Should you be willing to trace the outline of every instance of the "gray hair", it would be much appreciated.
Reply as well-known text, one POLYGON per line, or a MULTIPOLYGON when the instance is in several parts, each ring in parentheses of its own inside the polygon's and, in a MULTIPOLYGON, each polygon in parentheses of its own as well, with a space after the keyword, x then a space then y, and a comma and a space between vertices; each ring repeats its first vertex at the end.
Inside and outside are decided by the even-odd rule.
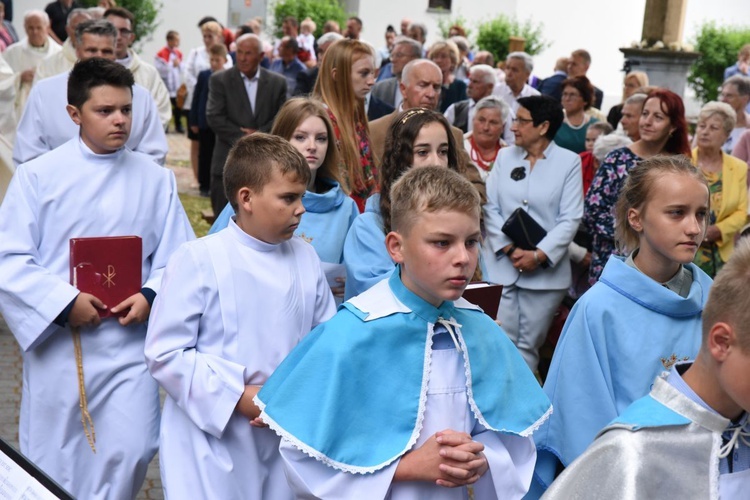
POLYGON ((484 64, 478 64, 471 67, 469 73, 470 75, 476 73, 474 72, 481 74, 483 77, 483 82, 488 84, 491 83, 494 85, 497 84, 497 76, 495 70, 491 66, 484 64))
POLYGON ((92 19, 102 19, 106 10, 104 7, 96 6, 92 7, 89 7, 89 8, 85 10, 91 15, 92 19))
POLYGON ((428 59, 416 59, 411 61, 405 65, 402 71, 401 77, 401 81, 403 84, 408 86, 410 82, 410 75, 413 70, 415 66, 425 64, 434 67, 436 71, 440 74, 442 79, 442 73, 439 67, 432 61, 428 59))
POLYGON ((629 104, 638 105, 642 106, 648 98, 648 95, 643 93, 635 93, 625 100, 624 104, 629 104))
POLYGON ((736 126, 737 116, 735 111, 729 104, 721 102, 711 101, 704 105, 701 109, 698 118, 698 123, 706 120, 714 116, 716 116, 721 119, 724 130, 728 136, 736 126))
POLYGON ((420 43, 413 39, 405 36, 398 36, 394 41, 394 48, 398 45, 407 45, 411 51, 412 55, 412 58, 422 58, 422 47, 420 43))
POLYGON ((450 37, 450 40, 454 42, 459 50, 460 52, 469 53, 470 45, 468 41, 465 37, 458 35, 450 37))
POLYGON ((528 53, 517 51, 519 52, 513 52, 509 53, 506 59, 506 62, 511 59, 519 59, 523 61, 526 69, 530 74, 533 70, 534 65, 532 57, 528 53))
POLYGON ((626 135, 611 133, 613 134, 601 134, 595 141, 593 149, 593 155, 599 163, 603 162, 608 154, 616 149, 618 149, 630 145, 633 141, 629 139, 626 135))
POLYGON ((317 40, 318 47, 325 44, 334 42, 340 40, 344 38, 341 34, 334 32, 323 33, 317 40))
POLYGON ((48 14, 42 10, 34 9, 27 11, 24 15, 24 24, 31 17, 35 16, 41 18, 46 25, 50 25, 50 20, 48 14))
POLYGON ((505 100, 495 95, 489 95, 479 100, 475 107, 475 116, 481 109, 496 109, 500 111, 503 123, 506 123, 511 113, 510 107, 505 100))
POLYGON ((732 84, 736 86, 738 93, 742 96, 746 96, 750 95, 750 77, 739 75, 734 75, 726 80, 723 84, 724 87, 728 84, 732 84))
POLYGON ((82 43, 82 38, 84 34, 89 34, 97 36, 101 36, 110 37, 116 40, 118 35, 118 32, 114 25, 108 21, 99 19, 97 20, 88 20, 80 23, 76 28, 75 35, 77 45, 78 44, 82 43))
MULTIPOLYGON (((263 43, 259 37, 253 33, 245 33, 235 40, 236 46, 243 42, 247 41, 251 41, 255 44, 256 48, 259 52, 263 52, 263 43)), ((296 39, 294 41, 296 44, 296 39)))
POLYGON ((92 17, 90 13, 87 8, 76 8, 71 10, 68 15, 66 21, 66 25, 70 27, 72 20, 80 16, 84 17, 87 19, 91 19, 92 17))

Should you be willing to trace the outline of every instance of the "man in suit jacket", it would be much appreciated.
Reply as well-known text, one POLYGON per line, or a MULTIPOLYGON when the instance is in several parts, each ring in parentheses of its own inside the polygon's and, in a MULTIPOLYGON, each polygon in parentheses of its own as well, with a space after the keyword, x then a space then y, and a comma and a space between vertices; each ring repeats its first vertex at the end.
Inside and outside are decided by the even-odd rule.
POLYGON ((556 100, 561 102, 562 94, 562 83, 567 77, 567 73, 568 57, 561 57, 556 61, 554 74, 540 81, 537 89, 541 94, 550 96, 556 100))
POLYGON ((392 69, 394 76, 377 82, 372 89, 371 95, 375 97, 396 109, 401 105, 401 93, 399 89, 399 85, 403 69, 410 61, 421 58, 421 45, 414 40, 404 37, 398 37, 395 41, 393 49, 391 53, 392 69))
POLYGON ((233 68, 217 72, 212 75, 209 82, 209 94, 206 112, 208 124, 217 136, 211 164, 211 203, 215 214, 219 214, 227 202, 223 184, 223 168, 230 149, 239 138, 259 131, 269 132, 277 113, 286 100, 286 79, 282 76, 258 67, 263 57, 262 42, 255 34, 246 34, 237 39, 237 64, 233 68))
MULTIPOLYGON (((369 122, 370 138, 371 146, 376 163, 379 167, 383 155, 386 135, 391 124, 401 112, 413 108, 421 107, 437 111, 442 84, 442 73, 438 66, 432 61, 425 59, 417 59, 407 64, 403 69, 400 85, 400 91, 403 97, 403 101, 400 107, 390 114, 373 121, 369 122)), ((451 127, 458 149, 463 149, 463 132, 455 127, 451 127)))

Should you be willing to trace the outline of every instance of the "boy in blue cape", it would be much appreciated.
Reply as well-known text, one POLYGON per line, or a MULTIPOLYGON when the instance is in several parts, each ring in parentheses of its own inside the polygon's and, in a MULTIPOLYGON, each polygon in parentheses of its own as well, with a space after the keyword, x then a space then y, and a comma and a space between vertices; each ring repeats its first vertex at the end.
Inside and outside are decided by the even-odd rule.
POLYGON ((750 427, 747 413, 750 409, 750 297, 747 293, 747 283, 750 278, 750 241, 746 240, 736 248, 734 254, 715 279, 703 313, 702 344, 694 362, 677 364, 656 378, 650 394, 636 401, 602 431, 592 445, 560 475, 544 495, 543 499, 655 498, 747 499, 750 485, 750 427))
POLYGON ((391 276, 346 303, 332 319, 315 329, 281 364, 255 399, 263 411, 260 418, 282 437, 280 449, 288 481, 298 497, 332 498, 451 499, 468 498, 468 486, 472 484, 476 498, 522 498, 529 486, 536 454, 531 434, 551 413, 551 405, 516 349, 491 318, 461 297, 477 264, 480 236, 478 195, 470 183, 451 170, 437 167, 425 167, 408 171, 392 188, 392 231, 386 237, 386 247, 399 268, 391 276))

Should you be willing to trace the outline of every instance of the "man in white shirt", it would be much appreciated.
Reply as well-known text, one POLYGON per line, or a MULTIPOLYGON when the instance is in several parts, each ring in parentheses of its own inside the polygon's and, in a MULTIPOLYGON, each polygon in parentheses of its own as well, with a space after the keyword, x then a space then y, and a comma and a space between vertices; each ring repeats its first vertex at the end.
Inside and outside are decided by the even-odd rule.
POLYGON ((15 78, 15 97, 13 104, 14 120, 18 119, 22 112, 33 82, 37 65, 46 57, 60 51, 60 47, 47 33, 49 25, 49 18, 45 11, 37 10, 31 10, 24 15, 24 27, 27 37, 9 46, 2 55, 14 72, 15 78))
POLYGON ((449 123, 459 128, 465 133, 472 131, 472 121, 474 114, 474 107, 477 102, 483 98, 491 94, 497 82, 495 72, 493 68, 487 65, 479 64, 471 67, 467 89, 467 94, 469 99, 452 104, 446 110, 444 114, 449 123))
POLYGON ((496 85, 493 93, 502 98, 507 102, 514 114, 516 113, 519 107, 517 100, 522 97, 526 97, 540 95, 539 91, 530 86, 527 82, 533 70, 533 60, 530 55, 524 52, 512 52, 506 57, 505 76, 505 82, 496 85))
MULTIPOLYGON (((19 122, 13 153, 14 164, 19 165, 37 157, 63 144, 79 133, 79 128, 70 118, 67 112, 67 87, 68 73, 63 73, 40 81, 33 86, 24 111, 19 122)), ((158 111, 153 99, 147 90, 137 84, 133 86, 132 121, 132 129, 126 146, 132 150, 149 155, 163 166, 168 149, 165 132, 159 118, 158 111)), ((76 29, 76 51, 79 61, 97 57, 114 60, 117 31, 111 23, 102 20, 81 22, 76 29)))
POLYGON ((115 50, 116 61, 130 69, 134 76, 136 83, 147 89, 151 93, 159 111, 159 116, 163 126, 167 128, 172 116, 171 103, 168 91, 156 68, 152 65, 142 60, 130 47, 135 39, 134 27, 135 21, 133 14, 125 8, 119 7, 112 7, 105 12, 104 18, 115 26, 118 31, 118 35, 115 50))

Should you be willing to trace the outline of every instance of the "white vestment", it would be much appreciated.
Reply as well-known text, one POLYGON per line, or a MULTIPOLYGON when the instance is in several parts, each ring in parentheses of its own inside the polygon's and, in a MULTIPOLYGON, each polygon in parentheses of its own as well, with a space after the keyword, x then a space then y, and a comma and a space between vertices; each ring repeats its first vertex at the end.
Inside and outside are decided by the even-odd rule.
MULTIPOLYGON (((536 457, 536 453, 532 438, 487 431, 475 418, 469 406, 466 390, 466 377, 463 356, 456 348, 437 350, 433 349, 425 412, 419 439, 412 449, 417 449, 437 432, 448 429, 471 434, 474 440, 483 443, 485 447, 483 452, 489 462, 489 469, 473 487, 475 499, 487 500, 521 498, 528 488, 536 457)), ((424 482, 392 482, 400 459, 379 471, 368 474, 354 474, 340 471, 310 457, 286 440, 282 440, 280 449, 289 482, 298 498, 380 500, 462 500, 468 498, 468 488, 447 488, 424 482)))
POLYGON ((72 44, 71 38, 67 38, 62 46, 62 50, 48 56, 41 61, 37 67, 33 84, 36 85, 37 81, 63 73, 69 72, 73 67, 77 60, 77 56, 76 51, 72 44))
POLYGON ((169 93, 157 69, 152 65, 144 61, 133 51, 129 49, 130 63, 128 67, 133 74, 136 83, 148 90, 153 98, 158 109, 159 117, 164 128, 168 126, 172 116, 171 103, 169 93))
MULTIPOLYGON (((27 162, 61 145, 79 134, 79 127, 72 121, 66 109, 67 101, 68 72, 38 82, 33 86, 25 109, 19 121, 13 155, 13 159, 16 165, 27 162)), ((129 149, 149 155, 158 163, 163 165, 168 149, 166 137, 154 100, 146 89, 137 84, 133 86, 132 121, 130 136, 126 144, 129 149)))
POLYGON ((15 95, 15 77, 12 69, 0 52, 0 135, 4 136, 12 145, 15 136, 16 128, 16 119, 14 107, 15 95))
POLYGON ((77 138, 17 169, 0 210, 0 310, 23 351, 23 383, 19 438, 22 452, 77 498, 95 499, 134 498, 145 477, 147 466, 157 449, 159 422, 158 386, 148 373, 143 354, 146 324, 122 327, 115 318, 104 319, 97 328, 81 328, 82 357, 88 406, 96 431, 96 455, 92 451, 82 428, 76 360, 70 328, 58 326, 54 321, 79 293, 69 282, 69 238, 132 235, 142 237, 142 286, 158 293, 166 261, 176 247, 194 236, 178 196, 173 172, 156 165, 149 157, 124 148, 108 155, 96 155, 77 138))
POLYGON ((15 77, 15 95, 14 106, 16 121, 20 118, 25 104, 32 86, 32 82, 24 83, 21 80, 21 73, 27 70, 36 68, 44 58, 61 51, 60 45, 48 36, 43 47, 32 47, 29 43, 27 38, 9 46, 3 54, 3 56, 13 70, 15 77))
POLYGON ((160 463, 162 480, 167 498, 258 499, 291 500, 293 496, 285 478, 278 450, 279 439, 271 429, 253 427, 235 408, 246 385, 262 385, 293 347, 314 327, 334 315, 335 305, 318 257, 311 245, 296 237, 275 246, 250 237, 231 220, 225 230, 182 246, 168 263, 161 292, 157 299, 150 319, 145 352, 150 371, 167 392, 160 437, 160 463))

